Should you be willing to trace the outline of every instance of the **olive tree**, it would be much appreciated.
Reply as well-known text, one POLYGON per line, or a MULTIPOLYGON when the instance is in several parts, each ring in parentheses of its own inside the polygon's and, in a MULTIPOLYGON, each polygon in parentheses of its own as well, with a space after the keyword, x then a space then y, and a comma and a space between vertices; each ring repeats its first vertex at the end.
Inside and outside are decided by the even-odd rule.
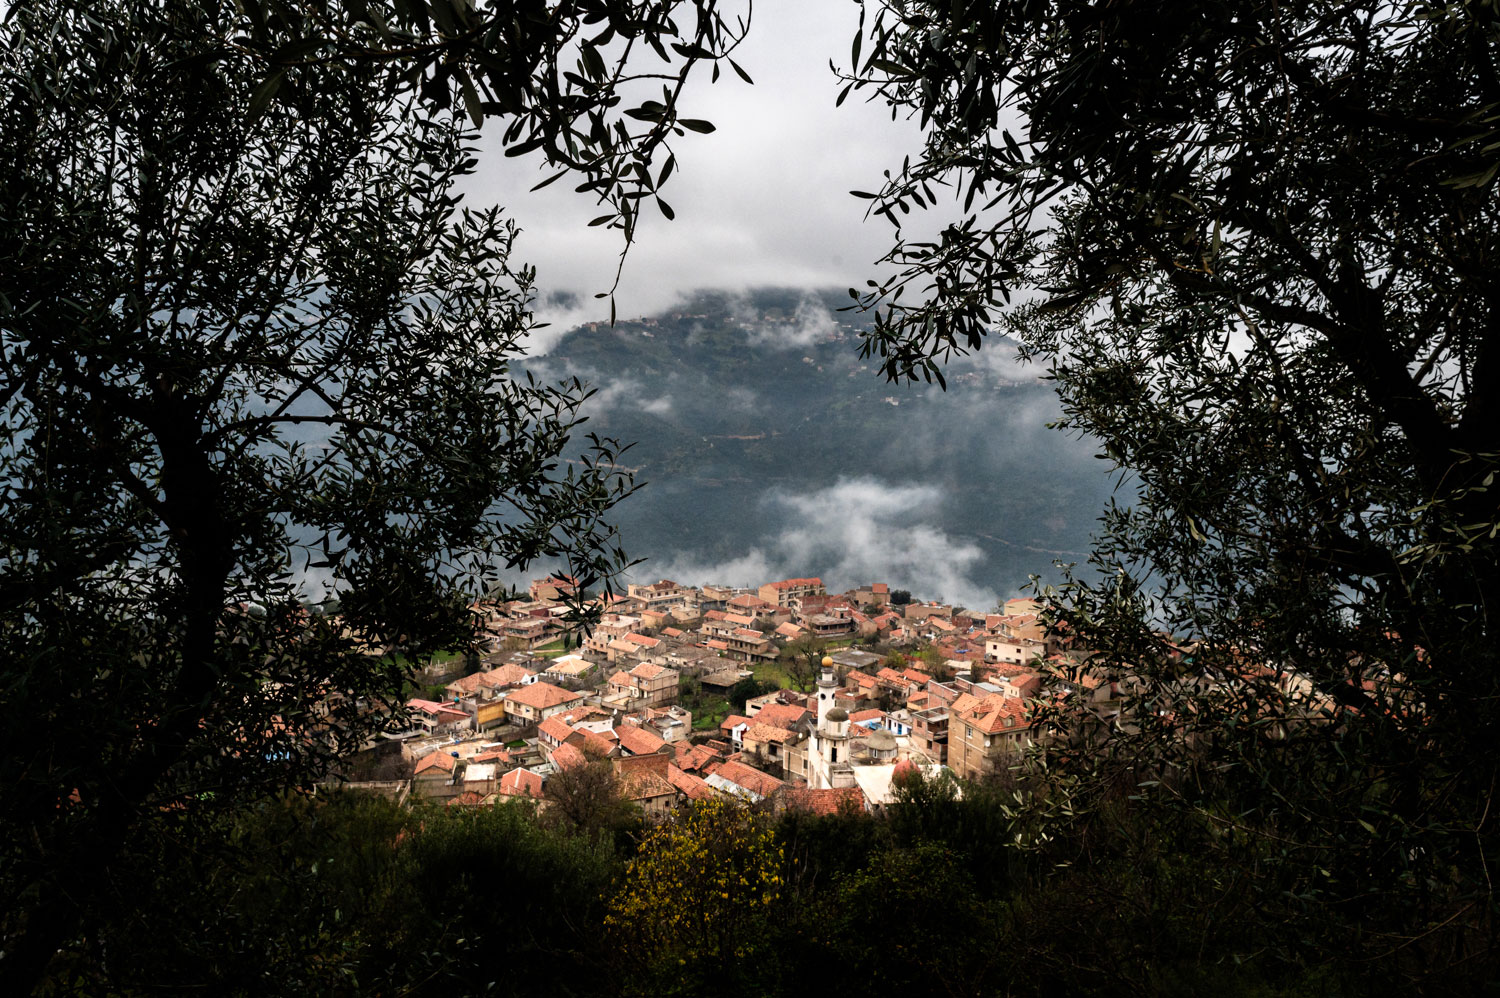
MULTIPOLYGON (((417 40, 374 4, 247 5, 39 0, 9 5, 0 40, 0 420, 0 581, 4 783, 0 973, 21 992, 70 967, 101 966, 110 915, 138 903, 112 876, 144 840, 183 834, 197 815, 308 782, 392 722, 411 660, 464 643, 472 627, 468 604, 506 570, 558 558, 587 586, 606 584, 625 562, 606 514, 632 486, 614 467, 615 444, 578 433, 586 387, 513 378, 510 366, 530 332, 531 271, 510 260, 517 227, 496 209, 463 209, 453 184, 475 169, 472 126, 438 91, 450 83, 464 108, 474 84, 453 74, 473 61, 500 77, 555 65, 577 35, 602 9, 526 8, 516 28, 545 58, 417 40), (407 40, 416 77, 399 62, 407 40)), ((618 129, 577 142, 577 116, 614 114, 624 61, 610 74, 583 73, 588 100, 549 107, 546 88, 494 89, 486 115, 534 124, 543 140, 526 142, 617 201, 616 181, 654 189, 670 165, 641 180, 652 151, 693 122, 647 107, 654 133, 637 142, 618 129)), ((629 19, 630 3, 609 7, 643 45, 673 41, 675 25, 629 19)))
POLYGON ((1130 693, 1107 747, 1158 777, 1143 794, 1172 799, 1291 879, 1263 882, 1319 913, 1318 934, 1334 926, 1425 973, 1468 955, 1488 912, 1496 767, 1490 761, 1500 680, 1490 611, 1500 597, 1494 481, 1500 465, 1500 330, 1499 23, 1488 3, 1225 2, 1183 6, 1074 0, 1022 4, 974 2, 869 4, 845 84, 921 121, 925 144, 867 198, 874 216, 893 225, 892 277, 853 295, 880 316, 864 347, 892 378, 942 379, 945 362, 982 346, 996 328, 1020 339, 1024 356, 1047 365, 1062 399, 1064 429, 1090 434, 1137 486, 1134 501, 1106 511, 1095 558, 1101 573, 1077 575, 1052 604, 1052 618, 1130 693), (1423 920, 1445 931, 1412 939, 1423 920))

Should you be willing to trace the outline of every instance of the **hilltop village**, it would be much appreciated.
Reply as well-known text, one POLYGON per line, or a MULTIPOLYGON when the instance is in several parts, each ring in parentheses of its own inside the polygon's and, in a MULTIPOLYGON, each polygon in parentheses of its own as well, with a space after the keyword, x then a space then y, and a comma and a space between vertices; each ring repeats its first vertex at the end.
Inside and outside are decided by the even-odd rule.
MULTIPOLYGON (((459 671, 408 702, 409 726, 368 747, 346 778, 355 785, 403 801, 427 799, 458 806, 486 806, 520 796, 548 805, 550 783, 586 766, 608 764, 623 794, 653 820, 669 815, 680 803, 723 796, 822 813, 884 809, 907 772, 981 779, 1004 771, 1030 743, 1033 701, 1049 663, 1057 665, 1064 652, 1044 634, 1033 601, 1012 599, 990 614, 922 601, 880 582, 832 595, 819 578, 778 579, 755 588, 691 587, 664 580, 611 596, 591 630, 573 623, 581 594, 567 577, 534 580, 525 598, 474 605, 480 643, 459 671)), ((1069 692, 1104 706, 1118 694, 1109 682, 1082 679, 1069 692)))

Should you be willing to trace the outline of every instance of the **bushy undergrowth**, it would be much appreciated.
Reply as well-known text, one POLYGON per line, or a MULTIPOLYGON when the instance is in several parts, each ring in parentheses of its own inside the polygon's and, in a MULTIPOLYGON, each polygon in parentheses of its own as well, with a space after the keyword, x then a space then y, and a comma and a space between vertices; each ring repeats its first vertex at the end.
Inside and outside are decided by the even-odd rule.
POLYGON ((194 989, 219 994, 577 995, 690 994, 780 995, 851 986, 943 995, 1160 995, 1273 996, 1485 991, 1493 964, 1487 943, 1465 940, 1472 957, 1450 966, 1432 957, 1443 927, 1414 926, 1406 943, 1354 947, 1254 854, 1268 842, 1227 841, 1208 824, 1174 820, 1123 793, 1103 796, 1085 813, 1055 820, 1049 835, 1033 835, 1011 786, 912 787, 909 802, 885 816, 781 814, 720 803, 685 815, 674 827, 609 837, 565 833, 522 802, 489 809, 423 807, 411 811, 355 795, 272 801, 230 825, 195 828, 142 843, 135 881, 116 885, 115 903, 58 967, 59 992, 133 994, 194 989))

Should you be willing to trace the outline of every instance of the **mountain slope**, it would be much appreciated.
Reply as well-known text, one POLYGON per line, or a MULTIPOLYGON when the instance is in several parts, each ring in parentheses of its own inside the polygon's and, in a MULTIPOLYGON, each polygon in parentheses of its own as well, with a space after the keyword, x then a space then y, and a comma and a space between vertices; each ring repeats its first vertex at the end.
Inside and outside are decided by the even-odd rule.
POLYGON ((1032 571, 1049 575, 1052 560, 1080 561, 1112 482, 1088 445, 1044 428, 1057 413, 1056 400, 1036 371, 1015 365, 1012 345, 999 338, 973 361, 952 369, 949 388, 890 385, 858 353, 860 315, 833 311, 849 299, 839 294, 759 290, 740 296, 702 292, 664 315, 575 328, 527 367, 539 376, 578 375, 596 387, 587 430, 635 443, 621 460, 649 484, 622 506, 617 517, 631 556, 648 558, 637 576, 745 583, 780 574, 817 574, 836 586, 875 580, 976 606, 1013 593, 1032 571))

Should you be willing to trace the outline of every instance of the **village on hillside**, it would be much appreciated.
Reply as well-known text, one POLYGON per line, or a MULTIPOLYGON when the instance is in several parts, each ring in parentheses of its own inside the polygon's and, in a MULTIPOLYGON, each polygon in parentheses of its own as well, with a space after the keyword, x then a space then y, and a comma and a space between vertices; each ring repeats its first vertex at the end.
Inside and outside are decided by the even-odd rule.
MULTIPOLYGON (((694 587, 663 580, 610 596, 591 630, 575 623, 580 597, 573 579, 554 576, 532 582, 524 599, 475 604, 478 645, 469 657, 452 661, 468 674, 450 675, 407 703, 409 723, 367 746, 344 776, 345 783, 403 801, 431 800, 453 806, 486 806, 521 796, 548 806, 550 782, 580 767, 608 764, 621 791, 650 820, 660 820, 685 802, 723 796, 828 814, 851 808, 877 812, 891 803, 906 773, 982 780, 1007 771, 1031 742, 1032 706, 1046 671, 1066 662, 1067 651, 1043 632, 1033 600, 1011 599, 989 614, 912 598, 882 582, 831 595, 818 577, 778 580, 754 588, 694 587)), ((1120 694, 1115 684, 1074 668, 1070 693, 1105 714, 1120 694)))

